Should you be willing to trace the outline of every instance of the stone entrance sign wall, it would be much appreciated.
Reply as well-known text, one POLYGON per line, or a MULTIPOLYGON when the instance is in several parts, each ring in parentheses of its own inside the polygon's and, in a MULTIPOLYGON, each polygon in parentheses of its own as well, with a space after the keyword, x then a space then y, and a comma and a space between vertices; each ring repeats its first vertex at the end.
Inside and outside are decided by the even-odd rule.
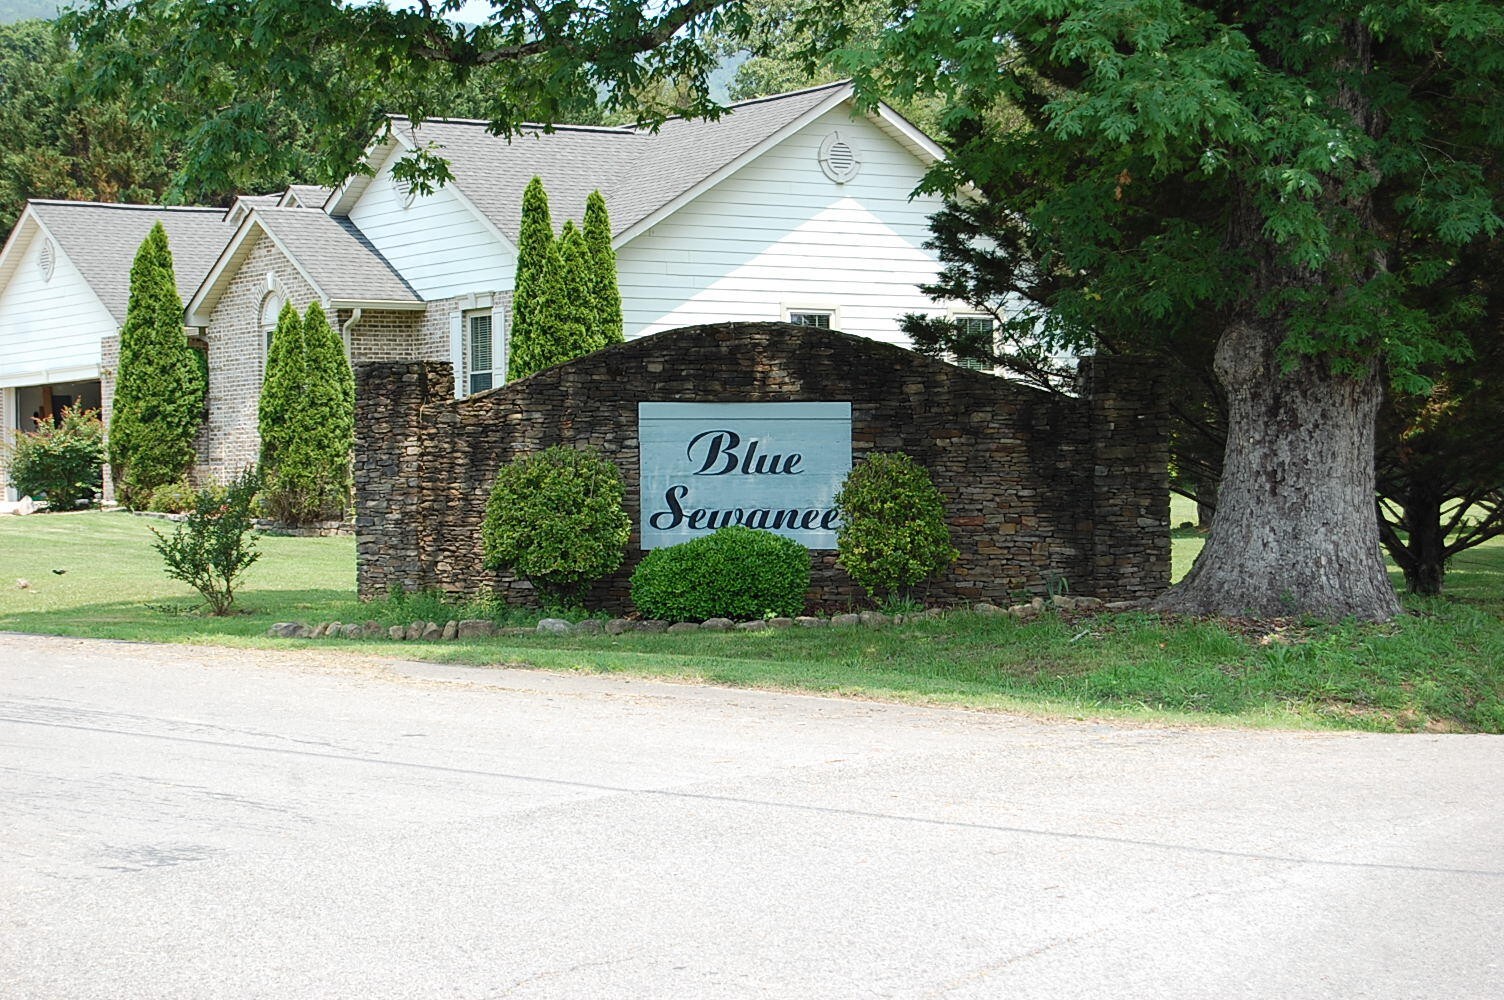
MULTIPOLYGON (((1169 583, 1168 424, 1154 366, 1136 359, 1092 358, 1083 361, 1080 398, 1042 392, 869 340, 813 328, 770 323, 709 325, 671 331, 620 345, 468 399, 454 400, 450 365, 437 362, 376 362, 357 365, 356 489, 359 593, 364 597, 431 588, 459 596, 487 588, 518 603, 532 599, 527 584, 482 567, 481 521, 497 468, 505 461, 555 444, 593 446, 617 464, 627 487, 625 504, 634 526, 625 565, 590 595, 593 608, 627 608, 629 574, 642 555, 639 414, 673 412, 647 404, 849 403, 852 464, 872 450, 907 452, 929 470, 945 499, 959 560, 925 595, 930 602, 1003 601, 1065 583, 1071 593, 1115 599, 1150 597, 1169 583)), ((861 599, 864 593, 836 566, 834 550, 815 550, 811 599, 828 606, 861 599)))

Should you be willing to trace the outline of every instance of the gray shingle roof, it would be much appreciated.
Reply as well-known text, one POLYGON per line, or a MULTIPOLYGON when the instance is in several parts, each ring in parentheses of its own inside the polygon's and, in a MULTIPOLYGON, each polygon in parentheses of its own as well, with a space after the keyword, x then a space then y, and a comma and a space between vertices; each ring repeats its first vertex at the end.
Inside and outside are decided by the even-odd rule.
POLYGON ((336 219, 320 211, 292 208, 257 208, 253 215, 306 271, 320 291, 330 299, 353 301, 420 302, 420 298, 348 219, 336 219))
POLYGON ((676 119, 665 122, 657 133, 624 128, 559 127, 554 133, 528 132, 508 140, 489 133, 484 122, 431 120, 408 132, 420 146, 432 142, 442 147, 441 154, 450 162, 456 185, 509 239, 517 240, 522 192, 535 174, 543 179, 556 225, 566 218, 582 219, 588 193, 599 188, 607 201, 615 233, 621 233, 656 212, 812 110, 848 85, 843 82, 738 104, 716 122, 676 119))
POLYGON ((161 221, 168 235, 179 295, 185 299, 192 296, 234 231, 223 220, 222 208, 188 208, 35 200, 29 203, 32 210, 117 321, 123 323, 128 302, 130 262, 155 223, 161 221))
MULTIPOLYGON (((295 199, 298 205, 307 208, 321 208, 331 193, 332 189, 321 185, 309 184, 292 184, 280 198, 279 202, 286 202, 290 199, 295 199)), ((290 205, 285 207, 294 207, 290 205)))

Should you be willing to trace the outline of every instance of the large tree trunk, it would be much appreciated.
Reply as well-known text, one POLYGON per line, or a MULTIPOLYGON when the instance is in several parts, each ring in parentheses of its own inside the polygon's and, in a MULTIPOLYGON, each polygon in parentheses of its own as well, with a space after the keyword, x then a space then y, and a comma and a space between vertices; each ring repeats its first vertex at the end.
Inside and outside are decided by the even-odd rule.
POLYGON ((1161 609, 1191 614, 1278 616, 1307 613, 1330 618, 1389 619, 1401 610, 1381 557, 1375 513, 1374 432, 1382 387, 1375 371, 1362 378, 1334 375, 1321 360, 1309 360, 1283 372, 1276 352, 1283 332, 1275 322, 1245 319, 1231 325, 1219 340, 1215 369, 1229 396, 1229 435, 1216 513, 1207 543, 1189 574, 1155 603, 1161 609))

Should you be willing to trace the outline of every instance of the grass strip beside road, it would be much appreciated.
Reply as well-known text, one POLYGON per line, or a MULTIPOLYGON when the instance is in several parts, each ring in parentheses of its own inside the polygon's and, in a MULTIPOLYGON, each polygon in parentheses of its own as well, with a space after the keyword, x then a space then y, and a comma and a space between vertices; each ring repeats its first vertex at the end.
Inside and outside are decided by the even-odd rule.
MULTIPOLYGON (((1458 556, 1449 578, 1447 599, 1408 602, 1412 614, 1385 626, 1288 621, 1256 622, 1167 621, 1145 613, 1106 615, 1052 614, 1032 623, 970 613, 885 629, 807 629, 725 634, 516 636, 444 644, 319 640, 330 648, 473 665, 508 664, 1027 712, 1064 717, 1128 717, 1162 722, 1397 731, 1504 731, 1504 546, 1497 542, 1458 556)), ((393 625, 418 618, 467 617, 492 608, 445 608, 427 597, 362 604, 353 598, 353 540, 266 537, 239 599, 245 613, 218 620, 197 613, 189 591, 164 577, 149 528, 163 524, 118 513, 85 512, 0 519, 0 629, 93 637, 270 648, 305 647, 310 640, 272 640, 263 634, 272 621, 376 620, 393 625)), ((1177 567, 1199 538, 1176 537, 1177 567)), ((537 617, 513 613, 512 624, 525 624, 537 617)))

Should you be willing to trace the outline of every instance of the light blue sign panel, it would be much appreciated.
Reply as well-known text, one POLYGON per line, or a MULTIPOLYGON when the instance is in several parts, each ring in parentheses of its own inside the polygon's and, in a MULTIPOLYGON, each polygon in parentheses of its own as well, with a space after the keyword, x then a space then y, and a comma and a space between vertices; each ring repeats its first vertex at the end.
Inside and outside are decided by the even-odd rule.
POLYGON ((639 403, 639 421, 642 549, 652 549, 677 544, 734 523, 769 530, 815 549, 835 549, 837 521, 832 500, 851 468, 851 406, 849 402, 812 403, 639 403))

